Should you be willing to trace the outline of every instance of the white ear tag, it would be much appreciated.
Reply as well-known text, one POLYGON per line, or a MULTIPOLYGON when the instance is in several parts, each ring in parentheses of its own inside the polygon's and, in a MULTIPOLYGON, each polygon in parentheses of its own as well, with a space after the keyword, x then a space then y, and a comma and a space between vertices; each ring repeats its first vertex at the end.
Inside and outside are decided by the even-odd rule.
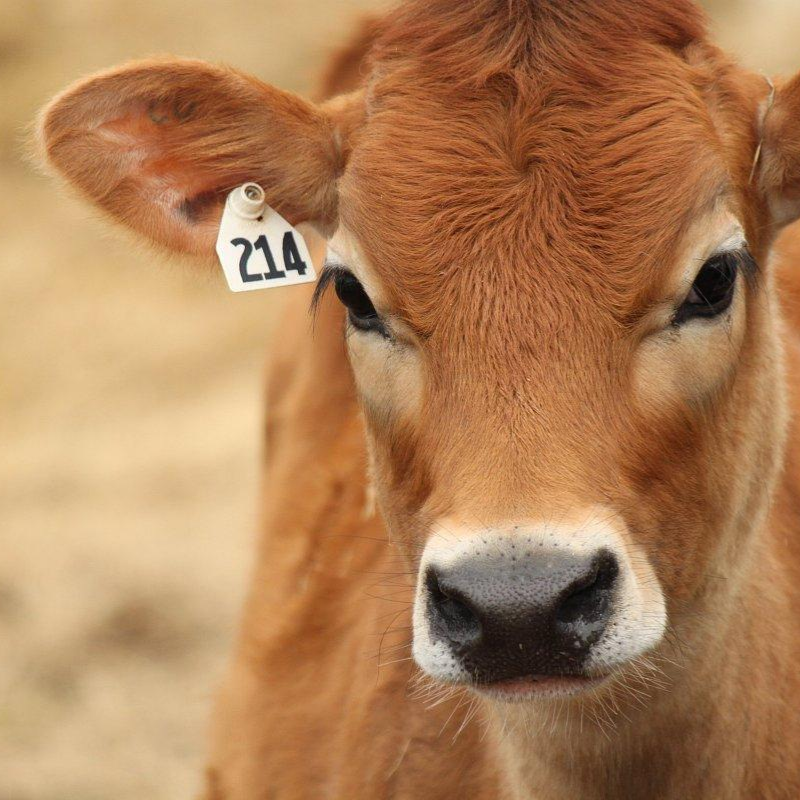
POLYGON ((313 282, 316 276, 310 254, 302 235, 280 215, 266 203, 264 190, 257 183, 247 183, 234 190, 228 195, 221 220, 216 249, 230 289, 234 292, 246 291, 313 282))

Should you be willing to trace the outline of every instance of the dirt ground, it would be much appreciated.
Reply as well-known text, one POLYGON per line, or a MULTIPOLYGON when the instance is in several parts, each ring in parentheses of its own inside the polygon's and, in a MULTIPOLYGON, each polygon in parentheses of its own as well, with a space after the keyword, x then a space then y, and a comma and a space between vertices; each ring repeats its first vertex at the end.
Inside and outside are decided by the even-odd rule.
MULTIPOLYGON (((268 293, 229 294, 218 276, 202 276, 162 264, 111 232, 80 204, 59 194, 21 160, 22 142, 36 107, 75 77, 132 57, 167 52, 236 64, 286 88, 307 92, 327 52, 344 38, 362 9, 375 6, 375 0, 225 0, 0 0, 0 459, 0 800, 187 799, 197 790, 209 702, 231 640, 251 558, 262 415, 261 366, 270 343, 277 298, 268 293)), ((800 66, 800 3, 796 0, 708 0, 719 39, 752 67, 787 73, 800 66)))

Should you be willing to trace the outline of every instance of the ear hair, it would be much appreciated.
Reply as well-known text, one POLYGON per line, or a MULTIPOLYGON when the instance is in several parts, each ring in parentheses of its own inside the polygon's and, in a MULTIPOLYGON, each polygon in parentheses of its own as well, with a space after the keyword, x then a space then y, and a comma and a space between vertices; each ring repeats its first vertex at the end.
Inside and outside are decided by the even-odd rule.
POLYGON ((770 88, 770 93, 765 106, 762 111, 759 126, 761 134, 756 150, 748 183, 752 184, 757 169, 761 159, 764 141, 764 128, 767 117, 774 104, 776 89, 775 85, 771 78, 765 75, 764 78, 770 88))
POLYGON ((760 188, 767 199, 774 224, 780 228, 800 217, 800 74, 777 86, 771 105, 767 105, 763 121, 763 144, 760 156, 760 188))

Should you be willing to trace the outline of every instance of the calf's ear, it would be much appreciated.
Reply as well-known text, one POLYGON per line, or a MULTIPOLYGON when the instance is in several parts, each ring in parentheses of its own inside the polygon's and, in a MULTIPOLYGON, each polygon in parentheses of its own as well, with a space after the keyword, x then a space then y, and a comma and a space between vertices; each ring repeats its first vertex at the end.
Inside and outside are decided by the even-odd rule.
MULTIPOLYGON (((343 103, 333 104, 328 111, 241 73, 199 61, 169 59, 132 63, 82 80, 53 99, 40 114, 37 137, 45 162, 112 218, 158 244, 186 254, 213 255, 218 226, 227 192, 244 182, 255 181, 264 186, 268 203, 291 223, 310 222, 325 236, 335 227, 337 214, 336 179, 344 167, 344 149, 336 117, 343 103)), ((349 125, 353 115, 350 109, 346 115, 349 125)))
POLYGON ((764 101, 760 184, 768 199, 774 222, 780 227, 800 218, 800 73, 791 80, 778 84, 764 101))

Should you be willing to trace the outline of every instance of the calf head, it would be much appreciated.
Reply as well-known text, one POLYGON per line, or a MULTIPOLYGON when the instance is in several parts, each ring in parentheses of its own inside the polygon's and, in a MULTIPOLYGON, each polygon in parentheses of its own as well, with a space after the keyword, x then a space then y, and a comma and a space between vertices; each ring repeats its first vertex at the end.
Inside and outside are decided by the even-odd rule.
POLYGON ((417 573, 413 655, 431 677, 497 692, 578 690, 664 645, 666 632, 697 618, 698 609, 734 590, 755 530, 763 523, 782 457, 784 410, 778 308, 767 255, 778 228, 800 215, 800 79, 779 86, 774 98, 767 82, 738 68, 707 43, 701 15, 685 0, 584 0, 566 5, 552 0, 436 0, 409 3, 387 19, 373 53, 364 90, 315 106, 233 71, 189 61, 154 61, 129 65, 79 83, 54 100, 41 116, 40 135, 48 162, 116 220, 174 251, 211 256, 224 195, 240 182, 259 181, 273 206, 293 223, 308 222, 330 241, 327 261, 317 288, 317 299, 331 285, 346 309, 344 331, 366 423, 372 477, 390 532, 417 573))

